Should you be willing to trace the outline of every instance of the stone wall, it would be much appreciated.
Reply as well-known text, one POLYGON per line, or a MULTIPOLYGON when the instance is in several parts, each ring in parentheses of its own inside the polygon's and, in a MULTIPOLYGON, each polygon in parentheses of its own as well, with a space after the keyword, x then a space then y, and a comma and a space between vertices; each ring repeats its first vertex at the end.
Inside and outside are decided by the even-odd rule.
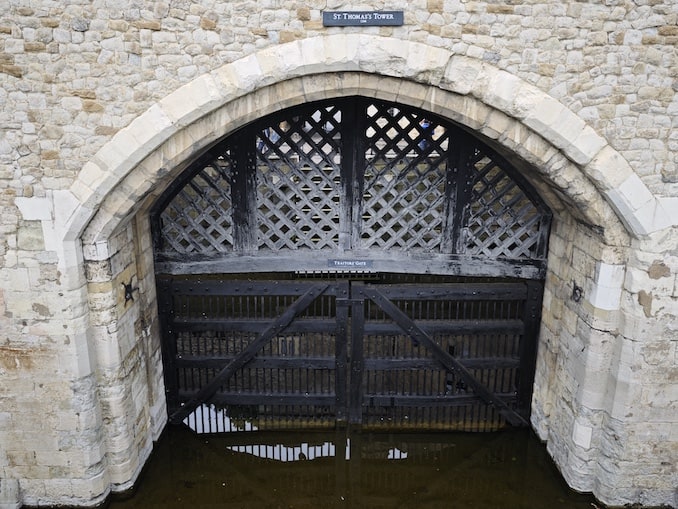
POLYGON ((593 491, 604 503, 676 504, 678 292, 678 13, 674 1, 561 2, 548 0, 513 3, 449 0, 365 2, 359 8, 405 10, 403 27, 323 28, 320 11, 359 7, 338 1, 136 2, 11 0, 0 13, 0 478, 0 508, 45 504, 95 505, 112 491, 128 489, 135 480, 166 420, 148 207, 194 154, 247 121, 286 105, 335 95, 363 93, 431 109, 479 132, 523 164, 523 170, 555 212, 531 421, 569 483, 577 490, 593 491), (125 284, 132 284, 132 300, 125 299, 125 284), (573 287, 581 287, 581 299, 574 299, 573 287))

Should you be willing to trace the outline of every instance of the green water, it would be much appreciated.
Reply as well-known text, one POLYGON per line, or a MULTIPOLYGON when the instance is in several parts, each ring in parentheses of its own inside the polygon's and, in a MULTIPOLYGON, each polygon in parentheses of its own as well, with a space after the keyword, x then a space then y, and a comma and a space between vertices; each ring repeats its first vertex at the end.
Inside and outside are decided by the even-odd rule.
POLYGON ((201 435, 182 427, 168 427, 155 449, 133 495, 125 500, 111 500, 109 509, 198 508, 363 508, 566 509, 590 509, 596 505, 593 497, 574 493, 568 488, 548 457, 544 447, 529 430, 515 430, 491 433, 381 434, 336 432, 257 433, 210 435, 201 435))

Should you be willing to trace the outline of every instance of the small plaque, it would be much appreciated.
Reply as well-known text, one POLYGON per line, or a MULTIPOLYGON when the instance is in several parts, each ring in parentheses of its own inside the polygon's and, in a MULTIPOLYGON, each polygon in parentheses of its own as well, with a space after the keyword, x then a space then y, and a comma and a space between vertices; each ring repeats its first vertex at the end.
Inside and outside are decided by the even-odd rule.
POLYGON ((404 24, 404 15, 403 11, 323 11, 323 26, 400 26, 404 24))
POLYGON ((328 267, 334 269, 357 270, 362 270, 371 268, 373 265, 373 260, 340 259, 329 259, 328 262, 328 267))

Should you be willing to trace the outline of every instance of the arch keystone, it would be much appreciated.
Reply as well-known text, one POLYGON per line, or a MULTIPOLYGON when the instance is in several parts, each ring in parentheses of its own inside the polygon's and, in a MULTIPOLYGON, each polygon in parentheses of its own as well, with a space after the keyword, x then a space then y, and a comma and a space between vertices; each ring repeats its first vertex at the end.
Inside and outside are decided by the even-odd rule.
MULTIPOLYGON (((322 37, 304 40, 302 43, 302 49, 306 49, 306 44, 322 44, 322 49, 318 63, 322 64, 331 70, 359 70, 359 62, 358 53, 360 44, 360 40, 358 36, 349 34, 335 34, 327 37, 322 37)), ((309 57, 319 54, 316 50, 310 53, 304 53, 306 56, 306 64, 312 63, 309 57)))

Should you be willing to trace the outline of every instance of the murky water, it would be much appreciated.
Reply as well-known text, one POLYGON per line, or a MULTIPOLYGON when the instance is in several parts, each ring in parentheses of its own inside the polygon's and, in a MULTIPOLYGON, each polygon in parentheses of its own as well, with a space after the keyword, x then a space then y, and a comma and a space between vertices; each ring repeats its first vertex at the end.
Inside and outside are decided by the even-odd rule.
POLYGON ((185 427, 169 427, 158 444, 133 496, 125 500, 112 500, 109 509, 238 508, 371 508, 558 509, 590 509, 595 501, 591 496, 577 494, 569 490, 550 460, 543 445, 529 430, 515 430, 491 433, 383 434, 335 432, 275 433, 260 432, 213 435, 197 434, 185 427))

